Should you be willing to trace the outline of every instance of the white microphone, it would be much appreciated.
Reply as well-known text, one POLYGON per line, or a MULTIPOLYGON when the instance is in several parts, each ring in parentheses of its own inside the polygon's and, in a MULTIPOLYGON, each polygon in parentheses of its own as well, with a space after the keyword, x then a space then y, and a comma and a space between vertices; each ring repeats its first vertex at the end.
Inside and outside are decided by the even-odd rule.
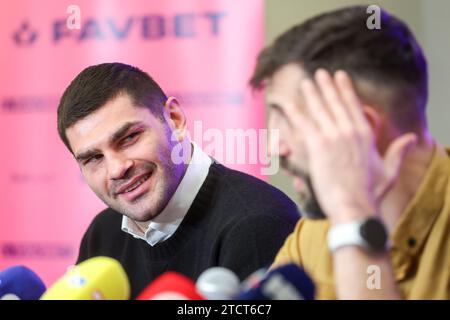
POLYGON ((240 290, 240 282, 238 277, 230 270, 226 268, 222 267, 213 267, 206 270, 201 274, 197 280, 196 285, 197 291, 208 300, 228 300, 237 294, 240 290))

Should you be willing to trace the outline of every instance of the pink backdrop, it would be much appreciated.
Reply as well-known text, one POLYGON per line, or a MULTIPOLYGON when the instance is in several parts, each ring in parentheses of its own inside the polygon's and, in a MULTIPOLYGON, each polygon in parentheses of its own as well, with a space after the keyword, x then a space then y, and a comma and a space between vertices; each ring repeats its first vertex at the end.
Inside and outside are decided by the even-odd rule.
MULTIPOLYGON (((223 132, 228 128, 264 128, 263 109, 249 90, 247 83, 254 65, 256 56, 263 43, 263 0, 232 1, 224 0, 107 1, 77 0, 76 4, 81 8, 81 30, 69 30, 66 26, 67 8, 74 1, 31 1, 19 0, 0 3, 0 257, 0 269, 17 264, 24 264, 38 273, 48 285, 61 276, 69 265, 74 263, 82 235, 93 216, 105 206, 84 183, 75 162, 58 137, 56 129, 56 110, 60 96, 73 77, 88 65, 117 61, 135 65, 150 73, 168 94, 177 95, 184 106, 192 129, 194 120, 202 120, 202 129, 216 128, 223 132)), ((259 177, 261 164, 231 165, 259 177)))

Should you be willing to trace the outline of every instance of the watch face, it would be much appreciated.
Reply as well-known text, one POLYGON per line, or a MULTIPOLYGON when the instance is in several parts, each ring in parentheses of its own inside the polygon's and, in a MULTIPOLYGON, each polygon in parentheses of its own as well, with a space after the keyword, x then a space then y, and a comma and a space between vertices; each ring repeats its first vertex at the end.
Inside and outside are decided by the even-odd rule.
POLYGON ((385 249, 386 244, 388 236, 385 228, 383 224, 377 219, 372 218, 367 220, 362 224, 360 229, 361 235, 366 241, 369 245, 371 250, 377 251, 381 251, 385 249))

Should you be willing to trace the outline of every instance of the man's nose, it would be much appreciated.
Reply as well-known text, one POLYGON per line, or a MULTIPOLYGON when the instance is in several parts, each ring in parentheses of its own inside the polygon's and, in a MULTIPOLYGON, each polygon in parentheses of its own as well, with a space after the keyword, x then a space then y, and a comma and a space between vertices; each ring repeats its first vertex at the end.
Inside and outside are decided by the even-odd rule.
POLYGON ((113 180, 123 179, 126 175, 129 170, 133 165, 134 164, 133 160, 127 158, 119 154, 115 154, 115 155, 110 156, 110 158, 108 161, 108 174, 110 179, 113 180))

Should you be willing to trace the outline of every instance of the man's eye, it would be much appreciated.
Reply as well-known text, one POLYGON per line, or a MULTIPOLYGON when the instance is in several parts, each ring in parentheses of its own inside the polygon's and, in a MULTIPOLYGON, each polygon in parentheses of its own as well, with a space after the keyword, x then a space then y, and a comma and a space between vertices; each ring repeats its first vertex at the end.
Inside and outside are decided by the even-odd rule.
POLYGON ((103 157, 103 155, 99 154, 91 157, 87 160, 86 160, 84 164, 86 165, 86 164, 99 162, 103 157))
POLYGON ((129 135, 125 138, 123 139, 123 143, 127 143, 133 141, 139 134, 139 132, 135 132, 129 135))

